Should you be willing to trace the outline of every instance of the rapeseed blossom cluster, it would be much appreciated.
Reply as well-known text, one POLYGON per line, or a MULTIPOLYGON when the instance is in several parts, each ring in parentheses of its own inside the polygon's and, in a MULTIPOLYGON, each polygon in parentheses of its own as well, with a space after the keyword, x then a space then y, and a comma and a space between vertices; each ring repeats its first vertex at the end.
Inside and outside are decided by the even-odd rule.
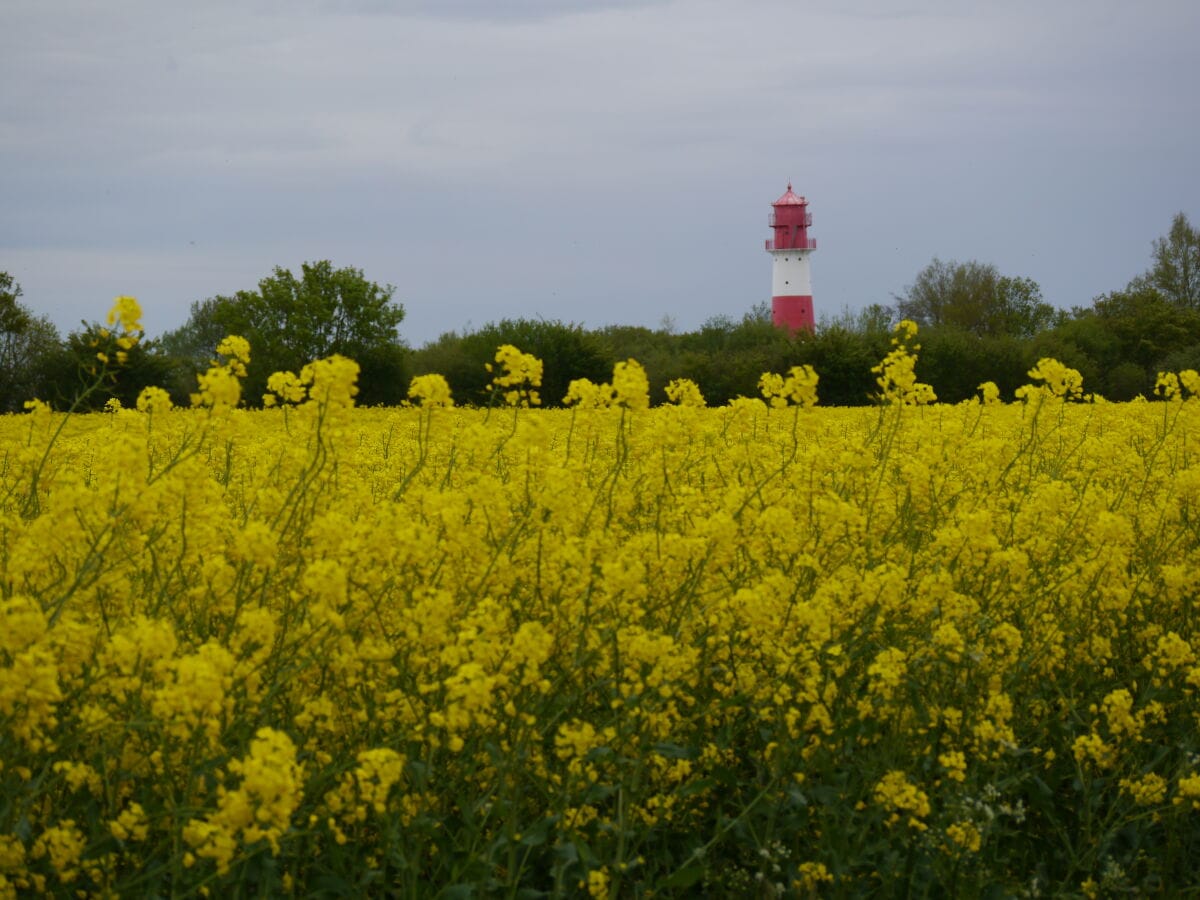
POLYGON ((790 403, 805 407, 816 406, 818 376, 810 365, 792 367, 786 377, 772 373, 765 373, 760 377, 759 388, 772 407, 786 406, 790 403))
POLYGON ((665 394, 669 402, 676 404, 683 407, 702 408, 707 405, 700 388, 692 379, 681 378, 672 380, 665 387, 665 394))
POLYGON ((128 353, 140 340, 144 332, 141 321, 142 311, 136 299, 130 296, 119 296, 115 301, 106 318, 108 328, 101 330, 100 337, 113 340, 117 348, 111 360, 106 350, 99 350, 96 354, 97 359, 105 365, 114 362, 119 366, 125 365, 128 359, 128 353))
MULTIPOLYGON (((501 368, 488 387, 489 392, 495 390, 502 396, 505 403, 510 406, 540 406, 540 396, 537 390, 541 385, 543 374, 543 362, 532 355, 525 353, 512 345, 501 345, 495 356, 495 363, 501 368)), ((492 365, 488 363, 487 370, 492 372, 492 365)))
POLYGON ((915 369, 920 344, 911 344, 918 331, 916 324, 910 320, 903 320, 894 327, 891 340, 892 348, 879 364, 871 369, 876 374, 881 398, 885 403, 915 405, 932 403, 936 401, 936 395, 931 386, 917 381, 915 369))
MULTIPOLYGON (((903 323, 879 371, 878 409, 822 409, 812 369, 763 376, 762 395, 709 410, 694 383, 673 382, 666 407, 650 408, 647 373, 633 360, 618 364, 609 383, 573 382, 568 410, 535 410, 542 364, 514 347, 500 348, 493 385, 510 413, 455 407, 444 378, 414 378, 409 408, 355 409, 357 365, 338 356, 268 380, 276 409, 238 408, 251 346, 229 337, 198 385, 196 408, 174 408, 165 393, 147 388, 134 408, 66 418, 39 403, 0 424, 0 897, 204 893, 571 895, 845 896, 902 893, 1110 894, 1200 889, 1192 859, 1200 840, 1200 643, 1194 612, 1200 589, 1200 412, 1194 371, 1160 377, 1164 402, 1115 405, 1088 398, 1072 369, 1042 359, 1017 404, 986 383, 976 401, 942 405, 915 379, 915 326, 903 323)), ((120 302, 110 324, 121 337, 137 334, 140 311, 120 302)))
POLYGON ((208 370, 198 376, 198 391, 190 395, 191 405, 207 407, 215 411, 227 411, 237 406, 241 398, 241 380, 246 374, 246 367, 250 361, 249 341, 239 336, 229 335, 215 348, 219 359, 212 360, 208 370))
POLYGON ((1061 399, 1081 399, 1083 395, 1082 378, 1078 371, 1050 358, 1042 358, 1028 374, 1032 380, 1042 382, 1042 385, 1028 385, 1018 389, 1017 394, 1018 399, 1027 399, 1042 394, 1061 399))
POLYGON ((228 873, 231 863, 242 845, 254 845, 264 840, 275 854, 280 853, 280 837, 288 830, 291 816, 299 804, 301 771, 295 760, 296 749, 287 734, 264 727, 255 735, 247 758, 230 761, 227 771, 241 777, 241 784, 231 791, 219 783, 217 790, 217 808, 202 820, 193 819, 182 828, 183 839, 191 849, 184 856, 184 866, 194 866, 197 857, 213 859, 220 874, 228 873))
POLYGON ((909 781, 905 773, 901 771, 893 771, 886 774, 875 787, 874 800, 888 812, 887 824, 892 825, 903 820, 909 827, 924 831, 927 827, 923 819, 932 812, 927 794, 909 781))
POLYGON ((408 392, 408 397, 422 406, 429 407, 449 407, 454 405, 450 386, 443 376, 436 374, 429 374, 414 377, 408 392))

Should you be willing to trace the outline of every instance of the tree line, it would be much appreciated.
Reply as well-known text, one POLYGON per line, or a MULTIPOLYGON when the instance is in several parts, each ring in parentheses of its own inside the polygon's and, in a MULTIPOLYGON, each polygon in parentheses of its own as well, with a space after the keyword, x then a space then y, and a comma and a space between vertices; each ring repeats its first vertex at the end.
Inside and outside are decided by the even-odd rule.
MULTIPOLYGON (((243 395, 254 406, 273 371, 297 371, 311 360, 337 353, 357 359, 361 367, 359 402, 368 406, 403 403, 412 375, 443 374, 459 404, 489 403, 487 366, 500 344, 511 344, 544 360, 543 403, 557 406, 573 379, 608 380, 615 362, 635 358, 647 369, 654 402, 662 402, 667 383, 683 377, 696 381, 709 404, 720 405, 738 396, 757 396, 760 375, 808 363, 819 373, 821 403, 828 405, 871 404, 877 388, 872 368, 888 350, 891 326, 902 318, 921 325, 918 375, 946 403, 974 396, 979 383, 993 380, 1009 398, 1039 358, 1053 357, 1081 372, 1088 390, 1116 401, 1151 395, 1157 372, 1200 368, 1200 234, 1180 212, 1165 235, 1153 241, 1150 267, 1123 287, 1095 298, 1090 305, 1061 311, 1045 301, 1038 285, 1030 278, 1002 274, 991 263, 932 260, 893 301, 823 319, 814 332, 787 333, 771 324, 769 307, 762 303, 740 317, 716 316, 694 331, 616 325, 595 329, 557 320, 508 318, 470 330, 446 333, 418 349, 408 348, 399 332, 405 309, 394 299, 395 287, 369 281, 358 268, 335 268, 330 261, 304 263, 298 275, 278 267, 253 289, 194 302, 183 326, 138 344, 105 387, 88 398, 97 407, 112 398, 131 406, 144 386, 167 387, 175 402, 184 405, 225 334, 246 336, 253 350, 243 395)), ((0 411, 17 411, 33 396, 64 409, 90 378, 104 326, 86 322, 62 339, 53 324, 21 303, 22 289, 9 274, 0 271, 0 411)))

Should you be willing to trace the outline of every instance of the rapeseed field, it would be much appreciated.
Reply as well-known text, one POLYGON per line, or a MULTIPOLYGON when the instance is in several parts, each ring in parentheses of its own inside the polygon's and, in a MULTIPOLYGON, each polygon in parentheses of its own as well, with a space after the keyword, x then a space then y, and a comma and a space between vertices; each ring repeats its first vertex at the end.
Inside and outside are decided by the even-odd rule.
MULTIPOLYGON (((916 328, 903 322, 878 372, 880 404, 864 409, 821 408, 813 370, 763 375, 762 396, 707 409, 694 383, 673 383, 668 404, 650 409, 645 372, 633 361, 617 366, 610 384, 573 383, 567 410, 537 410, 541 363, 512 346, 498 350, 491 409, 458 409, 440 376, 415 378, 408 409, 355 408, 355 363, 337 357, 271 379, 266 410, 240 409, 240 382, 253 347, 229 337, 186 410, 149 388, 134 408, 67 416, 38 403, 0 423, 0 896, 796 897, 815 896, 1103 896, 1200 892, 1200 632, 1200 375, 1161 375, 1157 400, 1115 405, 1085 394, 1077 372, 1045 359, 1010 403, 984 384, 976 401, 944 406, 914 375, 916 328)), ((110 316, 112 348, 98 350, 98 381, 140 335, 138 305, 123 297, 110 316)))

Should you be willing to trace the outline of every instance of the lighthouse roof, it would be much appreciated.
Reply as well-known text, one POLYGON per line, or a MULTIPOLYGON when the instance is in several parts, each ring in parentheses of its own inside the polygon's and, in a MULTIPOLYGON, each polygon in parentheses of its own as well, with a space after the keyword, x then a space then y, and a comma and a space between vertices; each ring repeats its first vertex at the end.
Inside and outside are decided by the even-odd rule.
POLYGON ((774 201, 773 206, 790 205, 806 205, 808 201, 802 196, 798 196, 793 192, 791 183, 789 181, 785 194, 781 196, 778 200, 774 201))

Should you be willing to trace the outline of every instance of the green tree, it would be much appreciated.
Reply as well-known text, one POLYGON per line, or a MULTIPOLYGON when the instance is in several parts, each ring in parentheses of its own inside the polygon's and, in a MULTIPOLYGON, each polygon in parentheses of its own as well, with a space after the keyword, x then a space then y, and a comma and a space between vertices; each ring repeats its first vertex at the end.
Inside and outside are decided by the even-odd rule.
POLYGON ((43 376, 47 360, 55 354, 61 344, 57 328, 45 317, 36 315, 19 302, 23 293, 21 287, 9 273, 0 271, 0 411, 9 412, 22 410, 25 401, 45 392, 46 386, 43 376))
POLYGON ((1104 396, 1111 401, 1122 402, 1131 400, 1140 395, 1149 397, 1154 383, 1149 377, 1145 369, 1133 362, 1123 362, 1114 367, 1106 373, 1106 388, 1104 396))
POLYGON ((1135 284, 1125 291, 1115 291, 1097 298, 1093 305, 1093 311, 1107 331, 1117 340, 1118 353, 1110 364, 1133 361, 1145 369, 1153 367, 1172 352, 1200 342, 1200 311, 1172 303, 1154 286, 1135 284))
POLYGON ((1145 277, 1138 277, 1124 290, 1107 293, 1096 298, 1091 307, 1074 309, 1071 315, 1051 330, 1038 335, 1031 343, 1030 360, 1043 356, 1052 356, 1083 373, 1085 388, 1113 400, 1128 399, 1140 393, 1148 395, 1158 371, 1175 370, 1181 362, 1194 358, 1193 352, 1200 343, 1200 311, 1173 303, 1145 277))
POLYGON ((1189 369, 1200 371, 1200 343, 1195 343, 1172 351, 1164 356, 1160 361, 1157 367, 1157 371, 1172 372, 1178 372, 1189 369))
POLYGON ((168 390, 175 404, 187 405, 197 385, 197 375, 207 369, 221 340, 229 334, 238 334, 252 341, 252 358, 258 351, 251 333, 250 322, 244 311, 249 305, 248 294, 244 299, 240 293, 231 297, 219 296, 193 303, 187 322, 179 328, 165 333, 158 339, 161 350, 173 363, 167 381, 161 386, 168 390))
POLYGON ((1043 301, 1040 287, 1031 278, 1002 276, 994 265, 975 262, 944 262, 936 257, 918 275, 904 293, 895 297, 899 317, 913 320, 920 325, 953 327, 981 336, 1008 335, 1027 338, 1051 326, 1057 318, 1056 309, 1043 301))
POLYGON ((919 379, 932 385, 939 400, 946 403, 957 403, 977 395, 978 386, 987 380, 995 383, 1004 395, 1010 398, 1018 386, 1029 382, 1027 372, 1032 366, 1027 349, 1029 341, 1008 335, 982 336, 971 334, 955 328, 932 328, 918 335, 920 346, 916 370, 919 379))
MULTIPOLYGON (((1085 391, 1108 397, 1109 393, 1106 374, 1121 361, 1120 342, 1093 310, 1076 308, 1067 320, 1025 342, 1026 371, 1042 358, 1051 357, 1081 372, 1085 391)), ((1029 379, 1023 370, 1020 384, 1028 383, 1029 379)))
POLYGON ((1168 302, 1183 308, 1200 310, 1200 231, 1192 227, 1184 213, 1179 211, 1174 218, 1169 233, 1153 242, 1153 265, 1144 277, 1145 281, 1159 291, 1168 302))
POLYGON ((244 394, 252 404, 261 398, 269 375, 280 370, 296 371, 311 361, 337 353, 357 360, 361 366, 359 403, 396 403, 406 393, 406 348, 397 330, 405 315, 404 306, 393 301, 394 287, 368 281, 360 270, 349 267, 337 268, 328 260, 302 264, 300 277, 279 266, 258 284, 258 291, 240 291, 232 296, 217 296, 193 304, 188 321, 180 329, 162 336, 163 347, 193 373, 206 365, 217 344, 226 334, 239 334, 251 342, 251 358, 244 394))
POLYGON ((58 409, 96 410, 100 408, 110 399, 117 399, 124 407, 133 407, 142 390, 148 386, 162 387, 170 382, 174 361, 162 352, 157 342, 144 338, 126 351, 124 362, 117 363, 116 337, 102 324, 95 322, 81 322, 81 327, 71 333, 42 358, 38 370, 38 377, 45 399, 58 409), (98 352, 105 352, 110 361, 106 370, 97 357, 98 352))
POLYGON ((728 315, 718 315, 706 320, 698 331, 678 335, 679 367, 677 377, 687 377, 697 382, 709 405, 722 405, 739 396, 758 397, 759 393, 758 381, 763 373, 785 371, 795 345, 812 339, 811 333, 802 330, 793 335, 772 323, 767 306, 760 304, 745 313, 739 321, 728 315))
POLYGON ((657 404, 666 401, 665 386, 672 380, 685 377, 694 378, 693 374, 683 368, 685 363, 680 347, 682 336, 676 332, 674 323, 665 319, 658 329, 629 325, 608 325, 595 333, 605 348, 610 373, 614 362, 632 359, 637 360, 645 369, 649 381, 651 402, 657 404))
POLYGON ((777 371, 781 371, 792 365, 811 364, 819 375, 818 394, 822 406, 856 406, 868 404, 878 389, 872 369, 888 351, 890 344, 890 330, 872 327, 860 329, 857 323, 833 324, 819 328, 815 334, 806 340, 798 340, 793 344, 791 357, 777 371))
POLYGON ((892 307, 877 303, 872 303, 858 310, 852 310, 846 306, 842 312, 833 316, 823 316, 818 324, 818 331, 827 329, 838 328, 858 334, 889 333, 896 320, 896 312, 892 307))

